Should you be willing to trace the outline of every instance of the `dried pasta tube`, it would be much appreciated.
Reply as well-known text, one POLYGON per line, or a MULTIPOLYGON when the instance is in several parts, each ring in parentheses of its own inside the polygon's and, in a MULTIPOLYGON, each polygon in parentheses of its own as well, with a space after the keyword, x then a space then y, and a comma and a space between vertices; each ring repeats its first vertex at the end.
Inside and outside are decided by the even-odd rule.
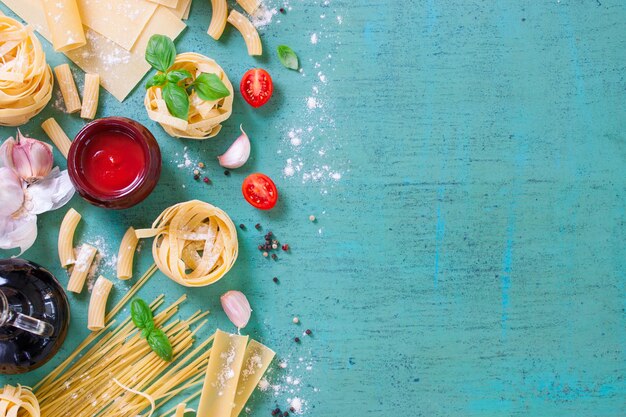
POLYGON ((212 6, 212 14, 210 24, 207 32, 210 36, 216 40, 220 38, 225 28, 227 20, 227 16, 228 10, 226 0, 211 0, 212 6))
POLYGON ((53 47, 56 51, 65 52, 78 48, 86 44, 86 40, 84 30, 76 0, 42 0, 49 31, 51 34, 53 47))
POLYGON ((71 144, 71 140, 70 139, 53 117, 51 117, 42 123, 41 127, 55 145, 64 156, 67 160, 67 158, 71 144))
POLYGON ((82 290, 90 268, 97 252, 96 248, 87 244, 83 244, 80 248, 68 283, 67 290, 76 293, 80 293, 82 290))
POLYGON ((63 64, 53 68, 65 103, 66 109, 68 113, 74 113, 81 110, 81 104, 76 85, 70 68, 68 64, 63 64))
POLYGON ((254 14, 255 11, 259 8, 260 4, 258 0, 237 0, 237 3, 250 15, 254 14))
POLYGON ((130 227, 126 232, 121 242, 118 254, 117 269, 117 276, 119 279, 126 280, 132 278, 133 262, 138 240, 134 228, 130 227))
POLYGON ((85 75, 83 94, 83 99, 80 118, 93 119, 94 118, 98 108, 99 97, 100 79, 99 74, 87 73, 85 75))
POLYGON ((75 262, 73 247, 73 240, 76 228, 81 219, 81 215, 74 209, 70 208, 64 217, 60 228, 58 240, 58 250, 60 262, 63 268, 67 267, 75 262))
POLYGON ((227 417, 231 416, 236 390, 248 340, 248 336, 241 336, 217 330, 210 355, 197 414, 198 416, 227 417))
POLYGON ((247 46, 248 54, 251 56, 257 56, 262 55, 262 44, 258 33, 256 29, 248 19, 243 15, 235 10, 231 10, 227 20, 231 24, 241 33, 247 46))
POLYGON ((100 275, 94 286, 91 294, 88 312, 88 329, 92 331, 103 329, 105 326, 105 314, 107 301, 111 290, 113 286, 112 282, 100 275))

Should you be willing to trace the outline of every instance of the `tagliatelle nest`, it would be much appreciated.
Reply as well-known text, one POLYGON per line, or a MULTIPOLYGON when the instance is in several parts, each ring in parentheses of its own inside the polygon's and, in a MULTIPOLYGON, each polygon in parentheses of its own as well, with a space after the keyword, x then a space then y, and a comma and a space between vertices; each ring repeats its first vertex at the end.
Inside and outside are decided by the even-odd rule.
POLYGON ((147 111, 150 118, 160 124, 170 136, 195 139, 206 139, 216 136, 222 128, 221 123, 228 119, 232 113, 233 95, 233 89, 232 85, 223 69, 212 59, 197 53, 182 53, 177 56, 173 65, 170 70, 184 69, 190 72, 195 78, 204 72, 215 74, 220 78, 230 93, 227 97, 212 101, 202 100, 194 91, 189 98, 190 104, 189 113, 187 121, 175 117, 170 114, 162 95, 162 88, 158 86, 151 87, 147 90, 144 102, 147 111))
POLYGON ((238 253, 238 243, 236 227, 228 215, 222 210, 208 203, 196 200, 175 204, 162 212, 154 222, 151 229, 136 230, 136 236, 141 239, 155 236, 152 249, 154 259, 157 266, 164 274, 181 285, 189 287, 196 287, 210 285, 217 281, 227 273, 236 261, 238 253))
POLYGON ((51 99, 53 84, 52 71, 47 63, 41 44, 30 27, 26 27, 14 19, 4 16, 0 16, 0 125, 9 126, 18 126, 24 124, 41 111, 51 99))

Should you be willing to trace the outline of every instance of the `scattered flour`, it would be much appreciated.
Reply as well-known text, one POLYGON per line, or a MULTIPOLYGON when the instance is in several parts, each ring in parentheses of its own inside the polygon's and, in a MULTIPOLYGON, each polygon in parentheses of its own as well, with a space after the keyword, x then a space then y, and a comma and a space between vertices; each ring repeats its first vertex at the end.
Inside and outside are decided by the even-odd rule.
POLYGON ((314 33, 310 36, 310 40, 311 44, 315 44, 314 45, 318 43, 318 35, 317 33, 314 33))

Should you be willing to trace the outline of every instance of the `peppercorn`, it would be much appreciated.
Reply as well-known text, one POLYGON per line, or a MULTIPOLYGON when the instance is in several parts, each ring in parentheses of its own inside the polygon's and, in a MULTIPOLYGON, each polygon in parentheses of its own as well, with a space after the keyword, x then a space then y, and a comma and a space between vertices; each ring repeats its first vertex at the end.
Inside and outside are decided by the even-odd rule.
POLYGON ((310 215, 309 218, 310 221, 313 222, 317 219, 316 218, 314 215, 310 215))
POLYGON ((272 254, 271 256, 273 260, 277 260, 277 255, 276 254, 272 254))
POLYGON ((226 170, 225 169, 224 174, 225 176, 229 176, 230 175, 230 171, 226 170))
POLYGON ((205 167, 205 164, 202 162, 200 162, 197 164, 200 169, 201 167, 201 169, 205 167))
POLYGON ((239 224, 239 228, 242 230, 246 230, 244 229, 246 228, 244 224, 242 223, 243 224, 239 224))
POLYGON ((296 410, 293 406, 291 408, 290 406, 290 411, 293 412, 297 411, 296 410))
POLYGON ((288 417, 289 415, 289 414, 286 410, 283 414, 284 417, 288 417))
POLYGON ((194 180, 199 180, 200 176, 198 175, 194 175, 194 180))
POLYGON ((272 279, 274 283, 278 283, 278 281, 279 281, 277 277, 273 277, 273 279, 272 279))
POLYGON ((263 256, 266 257, 270 256, 269 255, 268 252, 263 252, 263 256))
POLYGON ((210 179, 208 177, 204 177, 203 179, 204 183, 210 184, 208 183, 210 183, 210 179))
POLYGON ((294 340, 294 342, 299 343, 300 343, 300 338, 299 337, 295 337, 294 340))
POLYGON ((259 245, 258 248, 259 250, 263 250, 265 248, 261 245, 259 245))
POLYGON ((288 251, 289 249, 289 245, 287 244, 283 244, 282 246, 282 250, 284 251, 288 251))
POLYGON ((199 175, 200 171, 198 169, 194 169, 193 173, 195 174, 193 175, 199 175))
POLYGON ((280 13, 285 14, 285 9, 283 8, 278 9, 280 10, 280 13))
POLYGON ((306 335, 311 335, 312 331, 310 329, 306 329, 305 331, 306 335))
POLYGON ((258 222, 255 226, 256 229, 259 230, 261 229, 261 224, 259 223, 258 222))
POLYGON ((273 245, 272 243, 272 249, 277 249, 278 247, 278 245, 274 243, 273 245))

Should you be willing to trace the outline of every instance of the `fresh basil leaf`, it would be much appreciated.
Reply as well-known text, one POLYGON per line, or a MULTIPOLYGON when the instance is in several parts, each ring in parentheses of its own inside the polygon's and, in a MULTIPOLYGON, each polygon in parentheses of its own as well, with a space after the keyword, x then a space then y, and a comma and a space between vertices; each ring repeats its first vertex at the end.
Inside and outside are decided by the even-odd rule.
POLYGON ((216 74, 208 73, 202 73, 196 79, 193 84, 197 94, 202 100, 209 101, 213 101, 230 95, 230 91, 226 87, 222 81, 216 74))
POLYGON ((132 301, 131 306, 131 317, 133 322, 139 329, 143 329, 154 328, 153 316, 152 311, 149 306, 144 300, 137 298, 132 301))
POLYGON ((176 84, 181 81, 192 77, 192 75, 189 71, 185 70, 172 70, 167 73, 167 81, 176 84))
POLYGON ((145 59, 152 67, 161 72, 165 72, 173 65, 176 55, 176 50, 173 41, 169 37, 162 35, 156 34, 151 36, 145 52, 145 59))
POLYGON ((162 359, 168 362, 172 360, 173 356, 173 350, 170 342, 166 334, 162 330, 158 329, 154 329, 154 330, 150 332, 147 338, 147 341, 151 349, 162 359))
POLYGON ((167 83, 163 88, 162 92, 163 94, 163 98, 167 106, 168 110, 174 117, 187 120, 189 109, 189 98, 185 89, 184 88, 173 83, 167 83))
POLYGON ((151 78, 146 85, 146 89, 148 89, 154 86, 161 86, 165 83, 166 79, 166 75, 162 73, 158 73, 151 78))
POLYGON ((298 56, 296 54, 289 46, 285 45, 279 45, 277 48, 277 52, 279 59, 283 66, 290 69, 294 70, 298 70, 299 66, 298 56))
POLYGON ((153 324, 148 327, 143 329, 141 332, 141 337, 145 339, 147 339, 152 331, 156 328, 154 326, 153 324))

